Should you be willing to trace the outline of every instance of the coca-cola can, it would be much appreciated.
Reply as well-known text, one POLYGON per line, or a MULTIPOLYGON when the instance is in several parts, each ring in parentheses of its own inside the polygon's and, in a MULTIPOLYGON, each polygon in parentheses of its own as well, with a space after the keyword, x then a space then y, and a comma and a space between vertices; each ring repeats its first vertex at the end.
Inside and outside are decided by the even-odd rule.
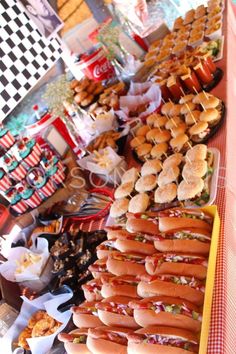
POLYGON ((106 57, 103 48, 98 48, 100 49, 96 49, 91 53, 93 54, 83 54, 80 61, 79 61, 77 65, 80 70, 90 79, 94 81, 101 81, 106 80, 111 78, 115 75, 115 71, 114 68, 110 62, 106 57))

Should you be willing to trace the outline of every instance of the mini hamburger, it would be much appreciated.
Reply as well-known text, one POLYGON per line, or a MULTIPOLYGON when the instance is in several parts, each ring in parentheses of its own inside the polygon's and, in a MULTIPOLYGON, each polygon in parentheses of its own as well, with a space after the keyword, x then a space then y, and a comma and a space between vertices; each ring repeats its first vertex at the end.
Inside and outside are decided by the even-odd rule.
POLYGON ((152 158, 162 160, 166 155, 168 151, 169 146, 167 146, 169 145, 165 142, 157 144, 152 148, 151 152, 151 156, 152 158))
POLYGON ((196 145, 187 151, 186 156, 186 161, 204 160, 206 159, 207 155, 207 146, 203 144, 198 144, 196 145))
POLYGON ((201 111, 195 110, 193 110, 193 111, 186 114, 185 117, 185 123, 189 126, 193 125, 194 124, 200 120, 201 111))
POLYGON ((179 135, 183 135, 186 132, 187 128, 186 124, 184 123, 182 123, 177 126, 179 127, 173 127, 171 130, 171 134, 172 138, 175 138, 179 136, 179 135))
POLYGON ((146 122, 148 126, 152 127, 154 124, 154 123, 159 116, 162 116, 156 113, 154 113, 152 114, 151 115, 147 117, 146 122))
POLYGON ((179 101, 179 102, 181 105, 192 101, 195 96, 193 94, 190 94, 186 95, 182 97, 181 98, 179 101))
POLYGON ((138 136, 134 137, 130 142, 130 145, 132 149, 134 149, 141 145, 145 143, 146 139, 145 136, 138 136))
POLYGON ((150 202, 149 196, 145 193, 141 193, 139 194, 138 194, 131 199, 129 204, 128 211, 132 213, 141 213, 146 211, 149 205, 149 200, 150 202))
POLYGON ((210 128, 218 124, 221 118, 221 113, 215 108, 210 108, 200 114, 200 121, 203 122, 207 122, 210 128))
POLYGON ((194 199, 199 198, 204 188, 204 182, 202 178, 198 177, 192 177, 191 180, 185 181, 184 179, 179 185, 177 191, 177 196, 179 201, 188 201, 186 200, 194 201, 194 199))
POLYGON ((129 199, 127 198, 122 198, 114 201, 110 209, 110 215, 111 217, 116 219, 116 223, 118 223, 122 222, 123 217, 126 213, 128 211, 129 203, 129 199))
POLYGON ((212 98, 212 95, 208 93, 204 92, 201 92, 196 95, 195 96, 192 101, 195 104, 199 104, 206 99, 210 98, 211 96, 212 98))
POLYGON ((171 128, 177 127, 181 122, 182 124, 182 122, 181 118, 177 116, 178 117, 173 117, 169 118, 165 125, 165 128, 168 130, 173 129, 171 128))
POLYGON ((183 178, 187 181, 191 180, 192 178, 199 177, 203 178, 206 175, 207 171, 207 162, 204 160, 196 160, 194 161, 187 161, 185 165, 184 166, 182 173, 183 178))
POLYGON ((148 125, 145 125, 141 126, 141 127, 137 129, 136 134, 137 138, 139 136, 146 136, 146 135, 151 129, 148 125))
MULTIPOLYGON (((157 158, 153 159, 155 160, 149 160, 144 163, 141 169, 141 175, 143 176, 152 174, 156 174, 160 172, 162 168, 162 165, 159 159, 157 158)), ((159 145, 161 145, 160 143, 159 145)), ((168 149, 168 146, 167 147, 168 149)))
POLYGON ((173 151, 176 152, 185 153, 189 148, 189 144, 190 144, 188 136, 185 134, 183 134, 176 137, 177 138, 172 138, 170 141, 170 145, 173 151))
POLYGON ((153 145, 149 143, 145 143, 140 145, 136 148, 135 152, 136 151, 138 157, 144 161, 145 160, 149 158, 150 157, 150 153, 153 147, 153 145))
POLYGON ((195 110, 196 106, 193 102, 188 102, 186 103, 182 106, 180 114, 181 113, 183 115, 187 114, 191 111, 195 110))
POLYGON ((170 109, 169 114, 170 117, 179 116, 181 114, 182 104, 176 104, 170 109))
MULTIPOLYGON (((128 196, 132 193, 134 186, 134 182, 128 182, 121 184, 116 190, 114 195, 115 197, 115 199, 119 199, 124 198, 128 196)), ((125 200, 124 203, 125 206, 127 204, 125 200)))
POLYGON ((140 193, 142 193, 146 192, 151 191, 156 187, 157 183, 157 179, 156 175, 146 175, 141 177, 137 180, 137 181, 135 185, 135 190, 140 193))
POLYGON ((138 169, 134 167, 131 168, 124 173, 121 179, 122 184, 124 183, 131 182, 135 183, 138 178, 139 174, 138 169))
POLYGON ((203 121, 201 121, 191 127, 189 130, 189 133, 193 142, 199 143, 200 142, 207 137, 207 136, 210 132, 210 129, 208 123, 203 121))
POLYGON ((177 187, 175 183, 170 183, 158 188, 155 190, 154 199, 155 203, 169 203, 173 201, 176 198, 177 194, 177 187))
POLYGON ((180 171, 178 167, 178 166, 173 165, 173 166, 168 167, 161 172, 158 177, 157 182, 159 187, 163 187, 163 186, 171 183, 175 181, 177 181, 178 177, 179 177, 180 171))
POLYGON ((171 155, 163 162, 163 169, 165 169, 174 165, 177 166, 179 166, 183 160, 183 155, 180 153, 175 153, 171 155))
POLYGON ((174 103, 170 101, 171 102, 168 102, 164 104, 163 105, 161 108, 161 113, 164 115, 169 115, 170 111, 175 105, 174 103))
POLYGON ((202 103, 200 103, 203 108, 208 109, 218 108, 220 106, 221 102, 217 97, 213 96, 212 96, 207 99, 206 100, 206 96, 201 102, 202 103))
POLYGON ((164 143, 169 141, 171 137, 171 135, 169 131, 168 130, 164 130, 160 131, 159 129, 155 128, 153 129, 147 133, 146 137, 147 141, 157 143, 164 143))
POLYGON ((164 128, 166 123, 168 120, 169 119, 165 116, 157 115, 157 116, 153 124, 154 128, 164 128))

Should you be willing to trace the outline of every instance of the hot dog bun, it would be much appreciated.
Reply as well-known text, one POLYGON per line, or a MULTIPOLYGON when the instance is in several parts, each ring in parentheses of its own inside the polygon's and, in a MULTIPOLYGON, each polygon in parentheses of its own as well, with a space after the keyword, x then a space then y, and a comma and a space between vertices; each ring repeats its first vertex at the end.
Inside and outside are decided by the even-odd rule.
POLYGON ((127 354, 127 334, 131 332, 130 328, 107 327, 103 326, 105 327, 101 327, 94 329, 89 329, 89 333, 87 341, 87 344, 90 349, 92 353, 97 354, 112 354, 110 353, 127 354))
POLYGON ((126 223, 126 228, 128 232, 132 233, 136 233, 138 232, 143 233, 147 233, 154 234, 158 233, 159 229, 158 230, 158 225, 156 224, 152 221, 139 218, 128 218, 127 222, 126 223))
MULTIPOLYGON (((158 354, 191 354, 198 353, 198 337, 189 331, 181 329, 170 327, 153 326, 151 327, 143 328, 138 330, 131 334, 128 334, 128 354, 158 354), (186 343, 191 345, 193 350, 186 350, 176 346, 175 344, 165 344, 167 340, 171 341, 171 339, 175 340, 186 341, 186 343), (157 343, 153 344, 153 339, 148 344, 148 339, 153 337, 153 335, 157 338, 156 342, 157 343), (161 343, 161 339, 158 343, 158 338, 166 338, 161 343)), ((183 346, 184 346, 185 342, 184 341, 183 346)))
POLYGON ((100 278, 96 278, 98 279, 93 279, 85 284, 84 283, 81 287, 84 293, 85 299, 90 302, 93 301, 97 301, 102 299, 101 291, 102 285, 100 278))
POLYGON ((129 295, 127 296, 134 298, 138 298, 137 289, 137 285, 139 281, 135 276, 130 276, 126 275, 128 276, 122 276, 114 277, 109 279, 105 279, 103 280, 103 284, 101 289, 101 293, 104 299, 105 298, 117 295, 125 296, 129 295))
POLYGON ((207 274, 207 261, 204 257, 200 256, 179 254, 175 253, 176 254, 166 253, 159 253, 161 254, 156 254, 152 256, 147 256, 146 259, 145 266, 147 273, 151 275, 164 274, 180 275, 186 276, 195 277, 199 279, 205 279, 207 274), (189 259, 195 260, 200 264, 192 264, 188 261, 180 260, 181 257, 186 257, 189 259), (172 258, 179 260, 175 261, 167 260, 172 258), (161 256, 162 260, 158 261, 161 256))
POLYGON ((118 276, 125 275, 132 275, 137 276, 146 273, 145 268, 145 256, 136 254, 130 254, 124 253, 112 252, 109 256, 107 260, 107 268, 109 272, 113 274, 118 276), (131 256, 133 256, 137 259, 141 259, 143 263, 141 264, 134 262, 129 261, 131 256))
POLYGON ((102 325, 102 323, 98 316, 93 314, 89 309, 92 309, 94 313, 95 312, 97 313, 95 306, 98 302, 86 302, 85 300, 85 302, 78 306, 73 307, 72 306, 71 311, 73 314, 73 321, 75 325, 79 328, 84 328, 97 327, 102 325))
POLYGON ((202 305, 204 300, 204 292, 195 289, 188 285, 175 284, 175 283, 168 281, 163 281, 158 279, 148 282, 140 281, 137 288, 137 292, 140 297, 145 298, 156 296, 171 296, 187 300, 198 306, 202 305))
POLYGON ((86 354, 92 354, 92 353, 88 348, 86 344, 80 343, 73 343, 73 338, 78 338, 81 334, 81 336, 85 335, 87 337, 88 330, 86 329, 76 329, 67 334, 68 333, 59 333, 58 335, 58 339, 62 342, 64 342, 64 346, 67 353, 70 354, 79 354, 77 353, 86 354))
POLYGON ((148 298, 141 300, 134 300, 129 303, 129 306, 134 309, 134 319, 140 326, 144 327, 157 325, 174 327, 189 330, 195 333, 199 332, 201 328, 201 312, 198 307, 190 302, 185 300, 172 297, 164 296, 158 296, 154 297, 148 298), (196 316, 196 319, 193 317, 196 316))
POLYGON ((98 310, 98 316, 102 323, 108 326, 112 326, 132 328, 134 329, 140 327, 135 321, 133 316, 133 312, 128 306, 129 301, 133 298, 125 296, 113 296, 103 300, 95 305, 98 310))
POLYGON ((150 255, 154 253, 155 253, 156 250, 153 244, 154 243, 147 243, 137 241, 133 239, 127 239, 125 240, 117 239, 115 243, 115 248, 120 251, 123 252, 139 252, 146 255, 150 255))
POLYGON ((206 221, 198 219, 193 219, 182 217, 160 217, 159 220, 159 229, 161 232, 165 232, 170 231, 175 229, 179 229, 184 228, 188 225, 188 227, 194 228, 203 229, 207 231, 211 231, 212 227, 206 221))

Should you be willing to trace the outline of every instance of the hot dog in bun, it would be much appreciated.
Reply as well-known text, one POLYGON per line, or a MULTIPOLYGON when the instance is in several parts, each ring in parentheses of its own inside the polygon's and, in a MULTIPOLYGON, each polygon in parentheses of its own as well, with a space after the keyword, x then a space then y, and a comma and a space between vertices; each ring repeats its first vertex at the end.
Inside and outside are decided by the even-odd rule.
POLYGON ((88 301, 97 301, 102 299, 101 290, 102 286, 102 282, 100 278, 96 278, 98 279, 93 279, 85 284, 84 283, 81 287, 84 293, 85 299, 88 301))
POLYGON ((108 327, 104 326, 93 329, 89 329, 87 344, 93 354, 110 354, 114 353, 121 354, 127 354, 127 346, 128 342, 127 337, 128 333, 132 333, 131 328, 108 327))
POLYGON ((138 284, 137 288, 137 292, 140 297, 145 298, 155 296, 171 296, 179 298, 184 299, 193 303, 198 306, 202 305, 204 300, 205 283, 206 282, 193 277, 188 277, 180 275, 166 275, 154 276, 146 275, 141 277, 141 280, 138 284))
POLYGON ((137 286, 139 282, 139 278, 131 275, 123 275, 125 276, 120 276, 108 278, 107 277, 101 278, 102 283, 101 292, 101 293, 104 299, 105 298, 116 295, 128 296, 133 298, 137 298, 138 297, 137 290, 137 286))
POLYGON ((96 307, 98 311, 98 315, 100 319, 105 325, 110 326, 126 327, 134 329, 140 327, 135 321, 133 317, 133 311, 128 305, 128 304, 132 298, 125 296, 112 296, 101 301, 96 304, 96 307))
POLYGON ((106 263, 107 259, 108 258, 101 258, 103 259, 99 259, 87 268, 91 271, 91 272, 94 278, 98 278, 105 274, 105 275, 109 274, 106 263))
POLYGON ((172 327, 152 326, 154 327, 149 327, 140 329, 131 334, 128 335, 128 354, 147 354, 145 353, 154 354, 191 354, 198 353, 199 349, 198 340, 197 336, 189 331, 172 327))
POLYGON ((65 349, 68 354, 79 354, 77 353, 86 354, 90 354, 92 353, 88 348, 86 344, 88 332, 88 330, 84 328, 82 329, 78 329, 74 330, 69 333, 60 333, 58 334, 58 338, 62 343, 63 341, 65 349))
POLYGON ((115 239, 111 239, 103 242, 98 246, 96 247, 97 257, 98 259, 107 258, 110 252, 118 250, 117 249, 115 245, 115 239))
POLYGON ((199 279, 205 279, 207 272, 207 259, 204 257, 195 255, 178 253, 158 253, 151 256, 146 257, 145 267, 148 274, 152 275, 167 274, 176 275, 180 275, 191 277, 195 277, 199 279))
POLYGON ((129 236, 122 238, 117 239, 114 244, 116 249, 120 251, 121 252, 128 252, 126 253, 133 252, 138 252, 147 255, 152 255, 156 250, 153 244, 153 241, 147 240, 147 238, 145 238, 145 235, 139 234, 130 234, 129 236))
POLYGON ((84 301, 81 305, 72 307, 71 311, 73 315, 73 321, 75 325, 79 328, 85 328, 101 326, 102 324, 101 320, 99 319, 97 310, 95 306, 98 303, 94 301, 90 302, 84 301))
POLYGON ((169 326, 178 328, 187 329, 193 332, 198 333, 201 328, 202 315, 200 310, 197 306, 186 300, 181 299, 168 296, 156 296, 154 297, 148 298, 140 300, 133 300, 129 302, 129 307, 134 310, 134 316, 135 320, 140 326, 144 327, 156 325, 165 326, 169 326))
POLYGON ((126 253, 112 252, 109 256, 107 262, 107 268, 109 272, 113 274, 118 276, 125 275, 132 275, 137 276, 146 273, 145 268, 145 255, 138 254, 132 253, 126 253))

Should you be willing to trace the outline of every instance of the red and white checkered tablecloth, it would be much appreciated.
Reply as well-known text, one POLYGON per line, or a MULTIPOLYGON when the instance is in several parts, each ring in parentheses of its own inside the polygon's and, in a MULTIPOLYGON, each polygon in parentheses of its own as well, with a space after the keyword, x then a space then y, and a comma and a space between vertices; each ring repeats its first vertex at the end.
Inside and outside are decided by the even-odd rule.
MULTIPOLYGON (((236 150, 233 142, 236 141, 236 113, 235 109, 236 93, 236 23, 235 19, 232 15, 232 9, 229 1, 224 12, 224 21, 223 30, 225 38, 224 58, 216 64, 224 70, 224 78, 212 92, 226 103, 227 115, 225 124, 209 143, 209 147, 215 147, 219 149, 221 154, 221 165, 216 202, 221 220, 221 229, 217 257, 216 273, 213 300, 210 330, 208 345, 208 354, 236 354, 236 332, 235 328, 236 310, 236 203, 236 181, 235 177, 236 155, 236 150), (226 155, 228 163, 226 171, 226 155), (233 82, 233 75, 235 79, 233 82)), ((89 223, 81 223, 80 228, 87 231, 103 229, 106 219, 103 219, 89 223)), ((131 165, 136 164, 132 159, 130 152, 127 150, 127 159, 131 165)))

